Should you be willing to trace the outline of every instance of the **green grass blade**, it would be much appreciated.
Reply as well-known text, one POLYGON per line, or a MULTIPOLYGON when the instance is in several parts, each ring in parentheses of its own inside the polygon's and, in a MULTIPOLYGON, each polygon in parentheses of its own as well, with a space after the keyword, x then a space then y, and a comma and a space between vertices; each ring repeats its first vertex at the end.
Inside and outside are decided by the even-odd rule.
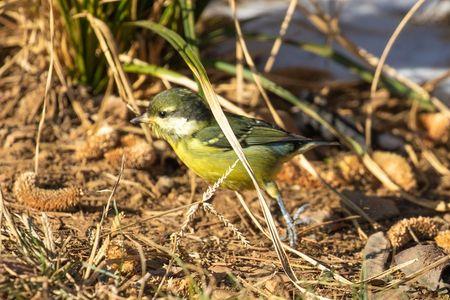
MULTIPOLYGON (((284 39, 283 43, 297 47, 304 51, 314 54, 321 57, 330 59, 340 65, 357 75, 364 81, 368 83, 371 83, 373 79, 373 71, 357 61, 336 50, 329 46, 325 45, 301 42, 288 39, 284 39)), ((406 98, 417 102, 422 109, 429 111, 434 111, 435 109, 430 99, 425 98, 399 81, 383 75, 381 78, 381 85, 390 91, 394 96, 406 98)), ((265 36, 258 34, 260 35, 251 35, 252 38, 261 41, 271 41, 275 38, 265 36)))
POLYGON ((177 33, 151 21, 139 21, 128 23, 131 25, 146 28, 156 33, 165 39, 173 46, 189 67, 200 85, 206 100, 211 108, 212 112, 224 134, 238 157, 240 161, 245 168, 251 178, 257 192, 260 205, 262 209, 276 253, 286 274, 294 285, 303 292, 308 292, 297 284, 298 280, 290 264, 279 235, 275 224, 265 198, 246 157, 224 113, 221 108, 216 95, 207 75, 206 71, 194 49, 180 37, 177 33))
POLYGON ((197 45, 197 41, 195 31, 195 26, 194 9, 193 5, 192 0, 179 0, 179 4, 181 8, 181 14, 183 26, 184 34, 186 38, 186 40, 196 52, 198 56, 199 55, 197 45))
MULTIPOLYGON (((321 124, 337 137, 352 150, 361 155, 365 152, 362 146, 350 137, 343 134, 337 130, 327 121, 320 116, 317 112, 317 108, 313 105, 300 99, 293 94, 262 75, 258 74, 260 80, 263 87, 299 108, 306 114, 321 124)), ((222 61, 213 61, 211 64, 214 68, 232 75, 236 74, 236 66, 222 61)), ((251 71, 244 68, 243 73, 244 78, 250 81, 253 81, 253 77, 251 71)))

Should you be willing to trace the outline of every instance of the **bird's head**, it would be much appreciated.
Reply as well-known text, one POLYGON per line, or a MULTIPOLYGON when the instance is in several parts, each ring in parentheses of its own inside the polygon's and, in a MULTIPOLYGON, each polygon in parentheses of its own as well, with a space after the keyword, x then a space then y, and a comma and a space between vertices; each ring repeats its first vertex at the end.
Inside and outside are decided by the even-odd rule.
POLYGON ((179 88, 172 88, 156 95, 150 103, 145 113, 131 120, 132 124, 144 123, 151 127, 155 135, 169 141, 174 141, 184 137, 189 136, 201 129, 208 124, 212 117, 212 113, 199 95, 187 89, 179 88))

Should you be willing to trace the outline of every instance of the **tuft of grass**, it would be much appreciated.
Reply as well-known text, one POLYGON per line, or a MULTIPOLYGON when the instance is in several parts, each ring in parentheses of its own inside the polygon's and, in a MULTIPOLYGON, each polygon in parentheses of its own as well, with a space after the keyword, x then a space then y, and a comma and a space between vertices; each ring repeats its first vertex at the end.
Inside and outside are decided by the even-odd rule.
POLYGON ((94 94, 103 92, 107 85, 109 79, 108 72, 108 64, 107 60, 100 50, 100 43, 94 30, 86 18, 78 18, 79 15, 89 15, 105 24, 109 29, 113 38, 117 41, 118 53, 126 52, 131 49, 133 45, 145 49, 149 49, 154 60, 162 61, 166 63, 174 56, 171 48, 163 52, 164 47, 156 41, 143 44, 136 43, 140 31, 137 27, 123 26, 126 22, 151 19, 160 24, 183 34, 196 50, 196 46, 190 42, 195 40, 195 23, 203 9, 209 1, 202 1, 198 6, 191 0, 169 1, 163 4, 153 0, 132 0, 112 1, 90 0, 56 0, 57 7, 62 20, 63 30, 60 30, 61 34, 60 40, 61 46, 60 54, 63 58, 70 75, 76 82, 92 87, 94 94))
MULTIPOLYGON (((75 18, 76 14, 88 13, 104 21, 112 31, 115 38, 120 41, 120 45, 122 50, 126 48, 129 44, 133 35, 123 30, 122 24, 133 19, 133 7, 132 2, 137 2, 128 0, 122 1, 109 1, 91 0, 87 1, 73 0, 57 0, 56 3, 64 25, 64 34, 68 36, 69 50, 63 57, 70 60, 66 62, 71 77, 81 83, 92 87, 95 93, 99 93, 106 87, 108 79, 107 72, 107 64, 105 58, 98 54, 99 44, 94 31, 89 25, 88 20, 81 18, 75 18)), ((141 15, 149 11, 151 7, 152 1, 139 1, 139 11, 141 15)))

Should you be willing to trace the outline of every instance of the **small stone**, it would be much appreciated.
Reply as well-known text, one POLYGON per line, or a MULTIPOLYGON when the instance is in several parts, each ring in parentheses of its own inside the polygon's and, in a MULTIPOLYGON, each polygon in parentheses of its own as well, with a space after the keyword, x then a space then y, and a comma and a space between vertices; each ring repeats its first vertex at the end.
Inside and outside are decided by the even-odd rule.
POLYGON ((360 192, 356 191, 344 191, 343 194, 347 196, 350 200, 363 209, 372 219, 377 220, 383 220, 396 217, 400 215, 400 211, 397 206, 394 200, 388 198, 375 196, 367 196, 360 192))
MULTIPOLYGON (((434 245, 417 245, 407 249, 397 254, 394 258, 396 264, 398 265, 416 259, 418 261, 401 268, 402 272, 407 276, 420 270, 435 262, 446 255, 441 249, 434 245)), ((424 273, 417 278, 417 282, 421 285, 432 291, 434 291, 441 287, 449 286, 450 280, 450 264, 448 261, 424 273)))
MULTIPOLYGON (((364 279, 367 279, 379 274, 386 270, 386 263, 390 254, 391 246, 389 241, 386 237, 384 233, 380 231, 371 235, 368 239, 366 244, 362 252, 363 261, 362 270, 364 279)), ((377 283, 379 281, 384 282, 380 279, 376 279, 377 283)), ((372 284, 376 284, 373 281, 372 284)))
POLYGON ((167 176, 160 176, 157 181, 156 183, 156 187, 160 192, 162 194, 168 194, 174 185, 174 182, 172 178, 167 176))

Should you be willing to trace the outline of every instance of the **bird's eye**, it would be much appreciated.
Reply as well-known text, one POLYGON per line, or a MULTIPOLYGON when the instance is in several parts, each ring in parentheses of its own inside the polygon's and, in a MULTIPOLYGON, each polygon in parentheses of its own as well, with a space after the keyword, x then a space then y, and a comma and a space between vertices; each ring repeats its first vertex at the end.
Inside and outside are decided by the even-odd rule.
POLYGON ((167 112, 165 111, 159 111, 159 113, 158 113, 160 118, 165 118, 167 116, 167 112))

